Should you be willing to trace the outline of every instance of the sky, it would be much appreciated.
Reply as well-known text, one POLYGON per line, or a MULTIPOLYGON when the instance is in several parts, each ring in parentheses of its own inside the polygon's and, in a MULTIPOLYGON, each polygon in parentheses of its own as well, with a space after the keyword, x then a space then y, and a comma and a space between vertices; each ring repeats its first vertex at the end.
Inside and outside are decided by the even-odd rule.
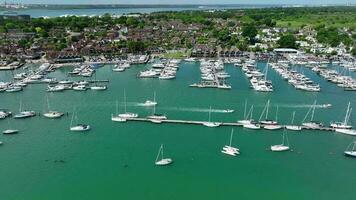
MULTIPOLYGON (((250 1, 252 0, 178 0, 174 1, 170 0, 74 0, 76 1, 70 0, 63 0, 59 1, 49 0, 5 0, 8 2, 20 3, 29 4, 33 3, 40 4, 344 4, 349 3, 356 4, 356 0, 256 0, 250 1)), ((0 0, 0 2, 4 2, 4 0, 0 0)))

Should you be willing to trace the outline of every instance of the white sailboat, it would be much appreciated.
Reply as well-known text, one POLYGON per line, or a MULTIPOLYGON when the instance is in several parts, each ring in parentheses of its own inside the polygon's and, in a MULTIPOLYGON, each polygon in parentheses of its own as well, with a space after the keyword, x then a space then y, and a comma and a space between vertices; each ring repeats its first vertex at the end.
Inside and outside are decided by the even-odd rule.
POLYGON ((244 120, 239 120, 238 123, 242 124, 244 128, 256 130, 261 129, 261 126, 258 124, 254 123, 254 120, 252 119, 253 115, 253 110, 254 106, 252 105, 249 111, 244 120))
MULTIPOLYGON (((277 130, 282 128, 282 126, 278 125, 279 124, 266 124, 264 127, 264 129, 271 130, 277 130)), ((275 122, 277 123, 278 119, 278 112, 279 108, 277 105, 276 113, 276 117, 274 122, 275 122)))
POLYGON ((292 115, 291 125, 286 125, 285 129, 286 128, 288 130, 297 131, 301 131, 302 129, 302 127, 300 126, 294 125, 295 114, 295 110, 292 115))
POLYGON ((125 112, 121 114, 118 114, 118 117, 125 118, 137 118, 138 116, 138 114, 129 112, 127 112, 127 105, 126 96, 126 92, 124 89, 124 107, 125 111, 124 109, 125 112))
POLYGON ((353 141, 353 142, 349 144, 347 148, 344 152, 345 155, 348 156, 352 157, 356 157, 356 141, 353 141))
POLYGON ((244 119, 243 120, 239 120, 236 122, 243 125, 248 124, 252 124, 253 122, 252 116, 253 112, 253 104, 251 107, 249 111, 247 112, 249 113, 246 113, 247 109, 247 101, 245 101, 244 117, 244 119))
POLYGON ((113 115, 112 113, 111 119, 112 121, 121 122, 126 122, 127 121, 126 118, 120 117, 118 113, 118 101, 116 101, 116 115, 113 115))
POLYGON ((89 125, 85 124, 78 123, 78 120, 75 109, 74 109, 70 125, 70 131, 77 132, 81 132, 90 130, 91 127, 89 125), (73 121, 75 120, 76 121, 76 125, 73 125, 73 121))
POLYGON ((20 131, 16 129, 12 129, 10 123, 9 118, 7 122, 8 122, 8 129, 5 130, 1 133, 5 134, 9 134, 7 135, 14 134, 15 134, 19 132, 20 131))
POLYGON ((203 125, 209 127, 214 128, 212 127, 217 127, 221 125, 221 123, 217 122, 211 122, 211 108, 210 106, 209 113, 209 121, 207 122, 203 122, 203 125))
POLYGON ((305 117, 304 117, 302 125, 308 128, 315 129, 322 127, 323 127, 323 124, 321 122, 315 121, 314 122, 314 117, 316 105, 316 101, 315 100, 312 106, 308 111, 305 117), (311 117, 309 122, 305 122, 305 121, 307 118, 310 112, 311 112, 311 117))
POLYGON ((268 119, 269 109, 270 104, 270 100, 268 100, 260 116, 259 121, 261 124, 268 125, 276 125, 279 123, 276 121, 268 119), (261 120, 264 114, 265 114, 265 119, 263 120, 261 120))
POLYGON ((233 131, 235 130, 232 129, 230 137, 230 140, 229 145, 225 145, 222 150, 221 152, 228 155, 232 156, 236 156, 236 155, 240 154, 239 149, 235 147, 232 146, 233 131))
POLYGON ((53 119, 62 117, 64 114, 64 113, 56 111, 51 110, 50 107, 48 96, 46 95, 47 102, 48 112, 47 112, 43 114, 44 117, 53 119))
POLYGON ((20 101, 20 105, 19 112, 18 114, 14 115, 14 119, 20 119, 32 117, 36 115, 35 111, 22 110, 22 101, 20 101))
POLYGON ((145 106, 156 106, 157 105, 156 98, 156 92, 154 92, 154 97, 153 101, 149 100, 148 100, 142 105, 145 106))
POLYGON ((94 86, 91 86, 90 88, 91 90, 102 91, 107 89, 107 86, 105 85, 99 85, 97 84, 96 75, 97 72, 95 72, 95 73, 94 77, 95 75, 94 82, 95 82, 94 86))
POLYGON ((338 129, 352 129, 352 126, 350 125, 348 125, 352 110, 351 106, 350 108, 350 103, 349 101, 347 108, 344 120, 343 122, 331 122, 330 127, 338 129))
POLYGON ((288 138, 285 131, 284 133, 283 131, 282 138, 282 144, 274 145, 270 147, 271 151, 277 152, 288 151, 290 149, 289 144, 288 138), (285 141, 286 139, 286 143, 285 145, 285 141))
POLYGON ((152 115, 146 117, 149 119, 153 120, 152 122, 156 123, 160 123, 162 119, 163 120, 165 120, 168 118, 163 114, 157 114, 156 111, 156 106, 153 106, 153 111, 152 115), (160 121, 157 121, 158 120, 160 121))
POLYGON ((173 160, 170 158, 164 158, 163 151, 163 144, 162 144, 159 149, 155 162, 155 165, 160 166, 164 166, 172 164, 173 160))

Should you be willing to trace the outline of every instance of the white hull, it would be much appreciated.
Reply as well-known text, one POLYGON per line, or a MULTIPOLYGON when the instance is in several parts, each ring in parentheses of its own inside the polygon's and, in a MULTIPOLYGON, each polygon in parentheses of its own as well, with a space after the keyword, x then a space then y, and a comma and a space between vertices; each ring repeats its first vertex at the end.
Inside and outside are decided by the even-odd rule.
POLYGON ((286 151, 289 150, 289 146, 279 145, 275 145, 271 146, 271 151, 278 152, 286 151))
POLYGON ((260 129, 262 128, 258 125, 252 124, 246 124, 242 126, 245 127, 243 128, 258 130, 256 129, 260 129))
POLYGON ((65 113, 58 112, 54 112, 56 111, 52 112, 44 113, 43 116, 47 118, 53 118, 51 119, 55 118, 59 118, 63 116, 64 114, 65 113))
POLYGON ((79 132, 86 131, 90 130, 90 126, 88 125, 79 125, 71 127, 70 126, 70 131, 79 132))
POLYGON ((291 125, 287 125, 285 128, 288 130, 297 131, 301 131, 302 129, 302 127, 300 126, 291 125))
POLYGON ((166 159, 162 159, 156 162, 155 161, 155 165, 160 166, 170 165, 173 161, 173 160, 169 158, 164 158, 166 159))
POLYGON ((211 127, 211 128, 220 126, 221 124, 222 123, 214 122, 204 122, 203 125, 207 127, 211 127))
POLYGON ((18 130, 14 129, 9 129, 4 131, 3 130, 3 134, 15 134, 19 132, 18 130))
POLYGON ((348 129, 335 129, 335 132, 342 133, 344 134, 356 136, 356 130, 348 129))
POLYGON ((128 119, 117 116, 112 116, 111 119, 112 121, 121 122, 126 122, 127 120, 128 119))
POLYGON ((262 128, 269 130, 275 130, 282 129, 282 126, 278 125, 266 125, 262 128))

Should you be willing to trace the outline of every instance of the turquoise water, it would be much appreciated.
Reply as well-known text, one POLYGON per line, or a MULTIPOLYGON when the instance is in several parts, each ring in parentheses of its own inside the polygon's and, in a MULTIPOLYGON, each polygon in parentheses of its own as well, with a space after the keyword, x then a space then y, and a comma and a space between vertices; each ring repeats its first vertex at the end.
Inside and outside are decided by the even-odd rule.
MULTIPOLYGON (((115 113, 115 100, 122 101, 125 88, 128 102, 128 111, 136 112, 143 116, 150 114, 152 109, 136 106, 152 97, 155 90, 158 103, 157 112, 164 113, 171 119, 207 120, 209 105, 214 109, 235 109, 234 113, 229 114, 218 112, 212 112, 212 121, 235 121, 243 117, 245 99, 255 106, 254 119, 258 118, 267 100, 271 100, 271 119, 275 114, 276 106, 279 106, 279 121, 283 124, 290 122, 292 112, 296 111, 296 122, 300 123, 313 101, 317 99, 319 104, 332 103, 334 107, 327 109, 317 109, 315 119, 320 120, 327 124, 333 120, 342 120, 349 100, 356 109, 356 92, 346 92, 318 76, 309 69, 303 68, 304 73, 322 87, 321 93, 309 93, 296 90, 271 69, 268 76, 273 82, 275 91, 271 93, 257 93, 250 89, 248 80, 239 68, 226 64, 226 71, 232 76, 228 81, 232 86, 231 90, 204 89, 190 88, 189 84, 200 81, 199 64, 182 63, 175 80, 137 79, 135 75, 146 67, 139 64, 122 73, 112 73, 109 65, 97 70, 97 79, 109 79, 108 91, 100 91, 45 93, 46 85, 30 85, 21 93, 0 93, 0 108, 7 108, 16 113, 22 99, 23 107, 41 112, 47 107, 44 95, 48 94, 51 107, 57 110, 72 113, 73 107, 77 108, 79 120, 92 125, 92 130, 86 134, 68 132, 71 116, 66 116, 58 120, 51 120, 40 117, 21 120, 0 120, 0 130, 7 129, 9 125, 20 130, 19 135, 0 135, 0 140, 4 142, 0 149, 0 177, 1 199, 13 200, 22 199, 191 199, 304 199, 353 199, 356 193, 354 187, 356 183, 356 160, 343 156, 343 152, 353 137, 331 132, 309 131, 288 134, 293 152, 273 153, 267 150, 269 146, 280 143, 282 131, 248 130, 239 127, 235 128, 234 144, 240 148, 241 155, 234 158, 221 154, 220 150, 229 140, 231 127, 209 128, 195 125, 157 124, 138 122, 117 123, 110 120, 111 113, 115 113), (168 167, 154 167, 154 161, 160 144, 165 144, 165 154, 174 159, 173 165, 168 167)), ((49 75, 63 80, 70 68, 63 68, 49 75)), ((11 72, 0 72, 0 81, 8 79, 11 72)), ((259 67, 264 67, 264 63, 260 63, 259 67)), ((123 106, 118 109, 123 112, 123 106)))

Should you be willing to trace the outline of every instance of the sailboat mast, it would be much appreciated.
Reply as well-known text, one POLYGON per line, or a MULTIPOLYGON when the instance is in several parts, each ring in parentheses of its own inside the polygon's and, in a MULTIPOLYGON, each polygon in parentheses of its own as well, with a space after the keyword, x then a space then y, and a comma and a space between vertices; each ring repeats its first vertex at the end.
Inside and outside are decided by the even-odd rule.
POLYGON ((118 100, 116 100, 116 115, 118 115, 118 100))
POLYGON ((244 119, 247 119, 246 113, 247 105, 247 100, 245 100, 244 114, 244 119))
POLYGON ((315 110, 316 104, 316 100, 313 105, 311 117, 311 121, 313 121, 314 117, 315 110))
POLYGON ((279 106, 277 106, 276 113, 275 121, 277 122, 278 120, 278 116, 279 106))
POLYGON ((295 112, 296 111, 293 111, 291 124, 293 125, 294 124, 295 112))
POLYGON ((266 105, 266 112, 265 119, 268 119, 268 115, 269 109, 270 100, 269 99, 266 105))
POLYGON ((350 101, 348 104, 346 115, 345 113, 344 125, 347 125, 348 120, 349 116, 350 108, 350 101))
POLYGON ((210 123, 211 117, 211 107, 210 105, 209 112, 208 120, 210 123))
POLYGON ((231 148, 232 143, 233 133, 234 133, 234 129, 232 129, 230 137, 230 141, 229 145, 231 148))
POLYGON ((127 107, 126 102, 126 91, 124 88, 124 104, 125 114, 127 112, 127 108, 125 107, 127 107))

